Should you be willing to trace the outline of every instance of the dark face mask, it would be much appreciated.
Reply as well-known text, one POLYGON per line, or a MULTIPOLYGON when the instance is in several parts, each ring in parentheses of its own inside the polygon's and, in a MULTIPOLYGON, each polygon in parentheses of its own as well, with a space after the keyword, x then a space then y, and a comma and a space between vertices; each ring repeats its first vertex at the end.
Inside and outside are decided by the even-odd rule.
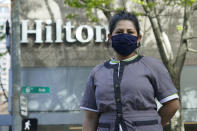
POLYGON ((132 35, 126 34, 122 33, 124 34, 120 34, 112 36, 112 46, 117 53, 123 56, 127 56, 133 52, 137 47, 138 49, 137 43, 138 37, 132 35))

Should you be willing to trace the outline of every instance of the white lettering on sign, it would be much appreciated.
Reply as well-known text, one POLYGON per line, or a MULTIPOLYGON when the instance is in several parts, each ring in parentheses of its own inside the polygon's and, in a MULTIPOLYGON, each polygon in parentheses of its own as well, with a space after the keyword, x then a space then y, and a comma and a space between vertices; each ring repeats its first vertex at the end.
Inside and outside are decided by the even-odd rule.
POLYGON ((91 41, 94 35, 93 29, 89 26, 85 25, 81 25, 83 26, 79 26, 76 31, 76 36, 77 40, 83 43, 86 43, 91 41), (85 40, 83 37, 83 33, 82 32, 85 28, 87 32, 87 37, 85 40))
MULTIPOLYGON (((108 26, 103 26, 105 27, 99 26, 95 26, 96 32, 96 37, 95 42, 103 42, 103 39, 105 39, 101 37, 104 36, 102 34, 102 30, 105 29, 103 30, 108 31, 108 26)), ((109 33, 110 32, 106 32, 106 35, 109 33)), ((107 36, 104 37, 106 37, 107 38, 107 36)), ((107 39, 106 39, 106 40, 107 40, 107 39)))
POLYGON ((57 19, 56 22, 56 38, 55 42, 58 43, 62 43, 63 42, 62 37, 62 32, 61 28, 62 24, 62 20, 61 19, 57 19))
POLYGON ((38 92, 45 92, 47 90, 43 89, 40 89, 39 87, 38 92))
POLYGON ((42 43, 43 42, 42 39, 42 20, 35 20, 36 25, 36 29, 34 30, 28 30, 28 20, 23 20, 22 23, 22 38, 21 43, 28 43, 27 36, 29 34, 35 34, 36 36, 35 44, 36 43, 42 43))
POLYGON ((21 43, 28 43, 28 36, 31 35, 35 35, 35 43, 54 43, 52 42, 59 43, 63 43, 65 39, 65 43, 71 43, 79 41, 81 43, 87 43, 94 39, 95 37, 95 40, 94 40, 97 44, 98 42, 100 43, 106 41, 107 41, 107 36, 109 32, 107 26, 102 26, 98 25, 94 27, 93 27, 86 25, 80 25, 79 27, 75 27, 70 21, 65 23, 66 24, 62 26, 62 21, 61 19, 57 19, 56 21, 56 25, 53 27, 52 21, 49 19, 45 21, 45 22, 41 20, 35 20, 35 28, 33 29, 29 29, 29 21, 27 20, 22 20, 21 23, 21 43), (42 30, 45 29, 45 31, 42 30), (54 30, 52 29, 55 28, 54 30), (52 39, 54 38, 55 40, 52 39))
POLYGON ((66 24, 67 25, 63 27, 66 29, 66 41, 69 42, 74 42, 77 40, 73 38, 72 37, 72 29, 76 28, 75 27, 71 25, 71 22, 67 22, 66 24))
POLYGON ((48 25, 45 26, 46 30, 46 38, 45 42, 48 43, 52 43, 53 42, 52 39, 52 26, 51 28, 52 21, 50 20, 46 20, 46 24, 48 25))

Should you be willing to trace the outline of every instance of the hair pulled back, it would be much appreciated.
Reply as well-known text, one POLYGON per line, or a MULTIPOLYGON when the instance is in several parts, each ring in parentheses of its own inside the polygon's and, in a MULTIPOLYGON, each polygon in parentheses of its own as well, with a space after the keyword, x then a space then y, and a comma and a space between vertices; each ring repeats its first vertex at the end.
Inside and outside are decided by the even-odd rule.
POLYGON ((115 28, 117 23, 121 20, 128 20, 132 21, 136 29, 138 36, 140 33, 140 31, 139 22, 136 16, 136 15, 133 14, 125 11, 120 11, 118 12, 114 15, 113 16, 110 21, 109 26, 109 30, 111 35, 112 33, 115 28))

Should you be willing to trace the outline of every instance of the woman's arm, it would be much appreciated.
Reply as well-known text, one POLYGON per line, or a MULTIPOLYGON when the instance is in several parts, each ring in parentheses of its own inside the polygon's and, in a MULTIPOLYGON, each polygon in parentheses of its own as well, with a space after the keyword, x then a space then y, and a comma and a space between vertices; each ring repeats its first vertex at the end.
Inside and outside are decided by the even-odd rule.
POLYGON ((98 124, 99 114, 99 113, 86 110, 85 111, 85 115, 83 120, 83 124, 82 131, 97 131, 98 124))
POLYGON ((167 122, 170 121, 170 120, 174 115, 179 108, 179 101, 178 99, 174 99, 174 100, 169 101, 163 104, 163 105, 159 110, 158 112, 161 117, 161 123, 163 126, 166 125, 167 122))

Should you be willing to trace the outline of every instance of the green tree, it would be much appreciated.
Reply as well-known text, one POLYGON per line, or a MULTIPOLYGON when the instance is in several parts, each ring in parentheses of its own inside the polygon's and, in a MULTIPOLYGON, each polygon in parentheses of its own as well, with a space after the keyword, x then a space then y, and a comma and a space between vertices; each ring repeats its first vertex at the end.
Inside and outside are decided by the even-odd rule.
MULTIPOLYGON (((0 76, 0 88, 2 89, 4 97, 5 97, 6 101, 7 102, 8 102, 8 98, 2 83, 1 78, 0 76)), ((0 41, 6 38, 4 37, 6 36, 5 33, 1 32, 0 33, 0 41)), ((0 60, 2 57, 3 56, 7 53, 7 51, 3 53, 0 53, 0 60)), ((2 70, 4 70, 1 66, 0 69, 0 74, 2 70)), ((3 26, 0 26, 0 30, 3 30, 3 26)))
MULTIPOLYGON (((2 31, 4 28, 4 26, 2 25, 0 25, 0 42, 6 38, 6 34, 2 31)), ((0 53, 0 58, 6 54, 8 52, 6 51, 2 53, 0 53)))
MULTIPOLYGON (((179 92, 179 96, 181 101, 180 84, 180 80, 181 74, 184 64, 186 58, 186 54, 191 51, 196 53, 197 50, 191 48, 192 40, 193 39, 197 38, 197 37, 190 33, 191 29, 189 27, 191 23, 191 19, 197 9, 197 0, 121 0, 117 1, 113 0, 65 0, 65 4, 69 5, 71 7, 78 8, 82 8, 86 11, 86 15, 90 20, 94 22, 98 22, 99 20, 94 14, 94 10, 101 10, 106 17, 108 21, 114 12, 118 10, 126 9, 127 2, 131 2, 131 1, 135 4, 139 5, 142 9, 138 11, 134 10, 131 11, 140 16, 148 17, 156 42, 161 58, 164 64, 168 70, 175 85, 179 92), (179 10, 181 15, 182 20, 180 24, 177 25, 177 31, 179 35, 179 41, 177 49, 176 54, 172 50, 172 44, 170 41, 165 29, 162 25, 162 20, 165 15, 165 17, 169 16, 168 9, 179 10), (114 8, 116 3, 117 2, 121 3, 118 8, 114 8)), ((176 115, 171 122, 171 129, 174 131, 184 131, 184 125, 182 115, 176 115)), ((181 114, 182 110, 180 108, 177 114, 181 114)), ((175 13, 170 16, 174 18, 175 13)), ((69 17, 74 16, 73 14, 69 17)))
POLYGON ((1 32, 1 31, 3 28, 3 26, 0 26, 0 41, 4 39, 5 37, 5 33, 1 32))

